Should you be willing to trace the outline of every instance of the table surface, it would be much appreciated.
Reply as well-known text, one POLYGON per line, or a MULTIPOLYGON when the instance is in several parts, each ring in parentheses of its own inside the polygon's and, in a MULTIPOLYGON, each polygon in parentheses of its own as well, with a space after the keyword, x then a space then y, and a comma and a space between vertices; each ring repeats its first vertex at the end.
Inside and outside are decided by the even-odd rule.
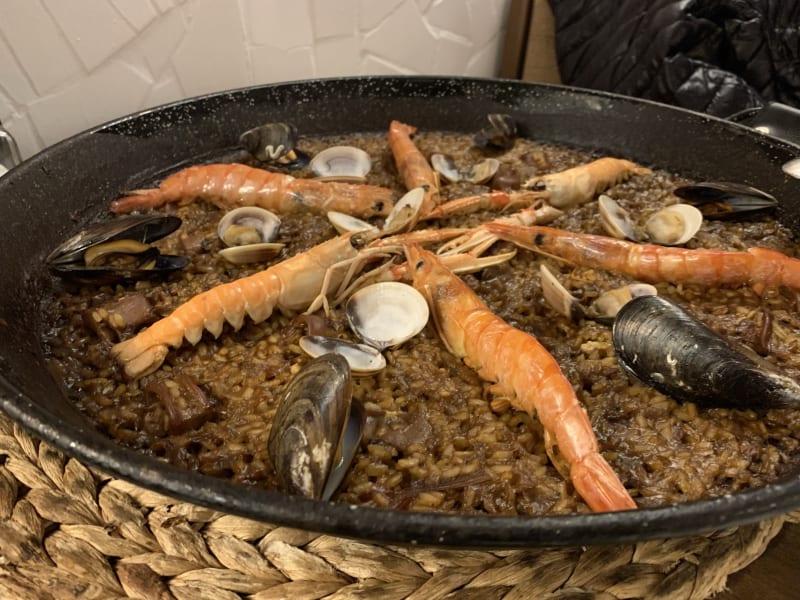
POLYGON ((759 559, 743 570, 728 576, 727 590, 714 596, 714 600, 793 600, 800 597, 800 593, 794 584, 800 583, 800 525, 787 523, 759 559))

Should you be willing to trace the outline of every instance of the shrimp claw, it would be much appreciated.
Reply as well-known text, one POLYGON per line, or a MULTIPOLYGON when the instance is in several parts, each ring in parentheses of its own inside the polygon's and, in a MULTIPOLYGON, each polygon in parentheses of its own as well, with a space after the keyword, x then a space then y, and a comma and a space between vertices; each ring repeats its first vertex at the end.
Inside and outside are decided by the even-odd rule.
POLYGON ((449 351, 461 358, 485 380, 493 383, 491 392, 507 397, 513 407, 538 417, 560 454, 569 466, 569 476, 577 492, 594 512, 637 508, 635 503, 617 476, 599 452, 598 444, 586 411, 579 402, 572 386, 548 351, 532 336, 511 326, 494 314, 467 285, 444 266, 438 257, 414 244, 407 244, 405 248, 408 263, 413 271, 413 284, 427 299, 439 334, 449 351))

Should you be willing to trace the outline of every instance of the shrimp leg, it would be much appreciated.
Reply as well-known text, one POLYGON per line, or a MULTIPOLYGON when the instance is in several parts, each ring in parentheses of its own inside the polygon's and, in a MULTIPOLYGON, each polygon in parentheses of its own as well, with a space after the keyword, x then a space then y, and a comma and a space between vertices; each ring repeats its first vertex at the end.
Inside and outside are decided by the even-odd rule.
POLYGON ((482 225, 488 232, 522 247, 578 265, 615 271, 649 283, 668 282, 731 287, 750 285, 758 292, 768 287, 784 286, 800 291, 800 261, 774 250, 756 247, 743 251, 729 251, 713 249, 691 249, 634 243, 606 236, 575 233, 543 226, 522 226, 493 222, 482 225))
POLYGON ((569 467, 569 476, 576 490, 593 511, 636 509, 635 503, 612 469, 599 452, 598 444, 586 412, 579 402, 574 390, 549 352, 532 336, 507 324, 493 313, 467 285, 445 267, 437 256, 410 243, 406 248, 407 260, 413 271, 413 284, 427 299, 439 334, 449 351, 461 358, 485 380, 493 383, 492 391, 508 397, 515 408, 537 416, 569 467))
POLYGON ((158 188, 135 190, 125 197, 112 201, 111 212, 122 213, 157 207, 167 203, 180 201, 186 203, 198 198, 208 201, 223 209, 254 205, 281 213, 307 211, 323 214, 329 211, 336 211, 360 217, 383 216, 388 215, 393 205, 391 190, 378 186, 320 181, 300 178, 239 164, 209 164, 189 167, 173 174, 162 181, 158 188))

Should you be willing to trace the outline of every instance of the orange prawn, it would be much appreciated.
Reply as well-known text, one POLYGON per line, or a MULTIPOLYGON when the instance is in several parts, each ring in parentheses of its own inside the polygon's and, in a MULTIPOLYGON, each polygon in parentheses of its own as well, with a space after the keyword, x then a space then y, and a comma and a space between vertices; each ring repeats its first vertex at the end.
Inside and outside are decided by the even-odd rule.
POLYGON ((409 243, 405 248, 408 263, 413 271, 413 284, 427 299, 439 334, 449 351, 461 358, 484 379, 493 383, 491 391, 509 398, 511 405, 518 409, 537 416, 548 435, 569 467, 569 476, 576 490, 593 511, 636 509, 635 503, 610 466, 599 452, 598 444, 586 412, 579 402, 572 386, 563 374, 556 361, 534 337, 509 325, 494 314, 467 285, 450 271, 435 255, 409 243))
POLYGON ((425 195, 419 215, 423 218, 441 202, 438 177, 424 156, 415 145, 411 138, 417 131, 416 127, 393 120, 390 124, 388 135, 388 142, 394 158, 399 174, 405 185, 409 190, 419 187, 425 188, 425 195))
POLYGON ((125 197, 112 201, 111 212, 123 213, 160 206, 167 203, 180 201, 186 203, 198 198, 208 201, 223 209, 254 205, 281 213, 308 211, 323 214, 329 211, 336 211, 360 217, 384 216, 389 213, 393 205, 391 190, 380 186, 321 181, 294 177, 241 164, 234 163, 193 166, 174 173, 162 181, 158 188, 135 190, 125 197))
POLYGON ((561 208, 570 207, 590 201, 599 193, 636 175, 645 175, 653 173, 650 169, 638 165, 628 160, 606 157, 561 172, 532 177, 524 183, 523 187, 534 192, 538 192, 554 206, 561 208))
POLYGON ((558 258, 578 265, 615 271, 649 283, 666 282, 735 287, 748 284, 758 291, 768 287, 784 286, 800 291, 800 260, 786 256, 779 251, 758 247, 749 248, 745 251, 729 251, 713 249, 691 249, 634 243, 606 236, 576 233, 544 226, 531 226, 511 225, 494 222, 483 225, 486 230, 500 238, 536 252, 558 258))
POLYGON ((526 191, 514 192, 509 192, 498 190, 493 191, 483 194, 455 199, 443 203, 421 218, 426 219, 435 219, 471 213, 486 209, 497 210, 508 209, 514 207, 528 207, 541 200, 541 194, 537 192, 526 191))

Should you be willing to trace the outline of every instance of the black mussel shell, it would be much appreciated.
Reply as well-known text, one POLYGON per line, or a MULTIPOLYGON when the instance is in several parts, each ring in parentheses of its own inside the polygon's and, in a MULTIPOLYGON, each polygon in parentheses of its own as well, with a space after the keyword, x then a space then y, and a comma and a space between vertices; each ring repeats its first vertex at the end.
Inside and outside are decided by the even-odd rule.
POLYGON ((730 182, 702 182, 697 184, 678 187, 674 191, 675 195, 696 206, 701 212, 706 220, 730 220, 741 219, 775 209, 778 203, 775 197, 761 190, 747 185, 730 182))
POLYGON ((279 165, 287 169, 298 169, 307 166, 310 158, 307 154, 298 150, 297 145, 298 136, 296 127, 292 124, 279 122, 265 124, 246 131, 239 138, 240 145, 244 147, 253 157, 262 162, 272 165, 279 165))
POLYGON ((475 135, 474 140, 479 147, 503 150, 509 150, 514 146, 517 135, 517 128, 515 120, 509 114, 496 113, 488 114, 489 126, 481 130, 475 135))
POLYGON ((703 406, 745 409, 800 408, 800 384, 734 349, 729 343, 675 304, 660 296, 643 296, 632 299, 619 310, 613 326, 613 341, 619 362, 625 371, 637 379, 680 402, 693 402, 703 406))
POLYGON ((122 282, 133 282, 143 280, 160 278, 170 273, 184 269, 190 262, 189 257, 161 254, 156 247, 151 247, 146 251, 135 256, 135 263, 118 266, 106 266, 88 267, 80 263, 49 264, 51 273, 74 282, 101 285, 122 282))
POLYGON ((341 446, 350 417, 352 388, 350 368, 345 358, 338 354, 328 353, 310 361, 289 382, 273 419, 268 441, 268 452, 281 487, 287 493, 322 499, 326 492, 329 478, 332 470, 342 456, 341 446))
POLYGON ((51 266, 82 262, 85 251, 92 246, 122 239, 132 240, 148 244, 163 238, 178 229, 182 222, 180 218, 170 215, 127 215, 94 224, 68 240, 58 247, 47 257, 46 262, 51 266))

